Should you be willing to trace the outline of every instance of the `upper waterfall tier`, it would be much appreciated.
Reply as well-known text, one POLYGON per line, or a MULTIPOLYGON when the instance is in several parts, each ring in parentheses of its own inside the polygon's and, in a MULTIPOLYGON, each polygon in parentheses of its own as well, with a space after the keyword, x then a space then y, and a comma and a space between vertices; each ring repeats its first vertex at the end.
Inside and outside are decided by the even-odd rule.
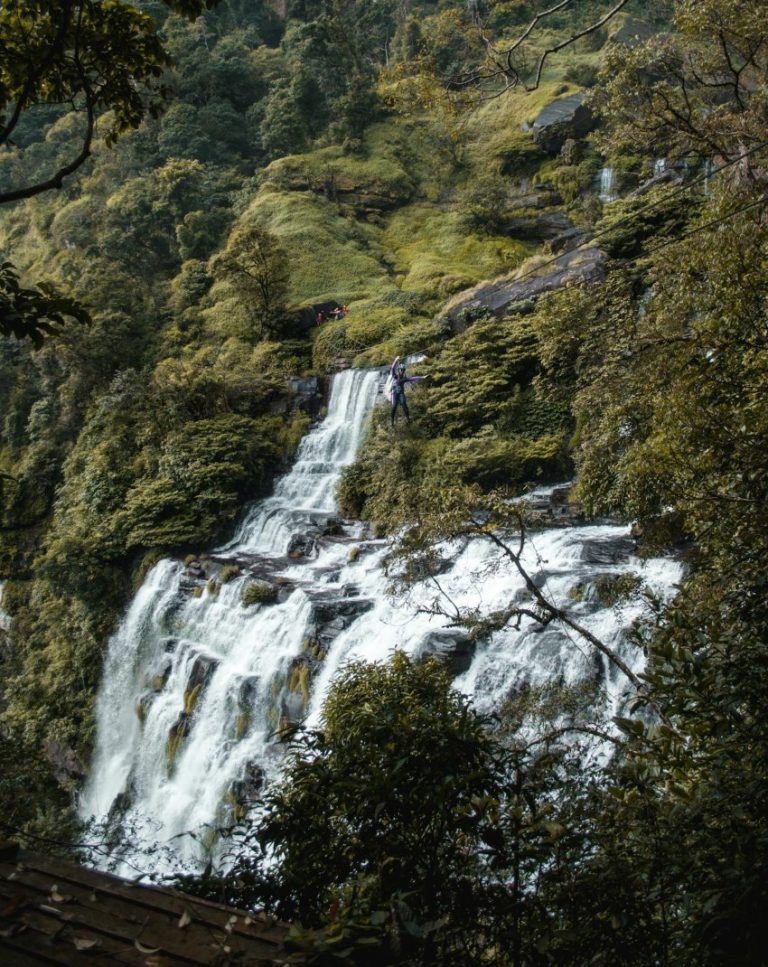
POLYGON ((263 554, 279 554, 284 552, 293 525, 315 514, 326 514, 335 512, 335 491, 341 470, 352 462, 359 446, 366 417, 374 404, 380 379, 378 371, 350 370, 335 376, 326 418, 305 437, 301 444, 292 470, 278 481, 272 496, 254 507, 245 519, 236 536, 223 550, 263 554))

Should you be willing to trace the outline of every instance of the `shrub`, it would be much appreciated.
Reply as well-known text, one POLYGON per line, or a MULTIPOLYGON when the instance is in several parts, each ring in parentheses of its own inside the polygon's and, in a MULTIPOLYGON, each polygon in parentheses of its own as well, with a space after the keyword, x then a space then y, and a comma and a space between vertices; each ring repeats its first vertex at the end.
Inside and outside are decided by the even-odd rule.
POLYGON ((256 604, 265 605, 276 603, 278 591, 275 586, 265 581, 259 581, 257 582, 249 582, 243 589, 241 601, 243 607, 249 607, 256 604))
POLYGON ((219 574, 219 579, 222 585, 230 582, 240 576, 242 572, 240 568, 237 564, 224 565, 219 574))

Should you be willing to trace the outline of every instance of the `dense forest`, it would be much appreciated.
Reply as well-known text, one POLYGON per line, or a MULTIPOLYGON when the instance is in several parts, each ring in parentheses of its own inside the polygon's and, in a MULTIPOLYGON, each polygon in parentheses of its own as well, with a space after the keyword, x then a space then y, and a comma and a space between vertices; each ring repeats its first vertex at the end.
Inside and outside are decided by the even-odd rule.
MULTIPOLYGON (((765 965, 768 946, 768 643, 768 403, 768 223, 768 10, 760 0, 584 0, 574 3, 338 0, 16 1, 0 8, 0 833, 50 851, 74 852, 89 837, 74 809, 94 744, 94 708, 106 642, 149 569, 163 556, 196 557, 230 534, 246 503, 268 492, 324 404, 301 394, 297 378, 327 378, 349 367, 388 367, 395 355, 420 354, 410 425, 392 429, 381 406, 338 490, 340 511, 391 542, 394 591, 405 595, 458 539, 495 540, 517 570, 528 521, 514 498, 537 483, 575 478, 571 499, 587 518, 630 522, 641 554, 678 554, 686 578, 670 601, 618 583, 603 593, 643 597, 644 615, 629 633, 647 660, 627 716, 605 724, 574 689, 520 690, 491 720, 479 715, 439 663, 396 656, 389 664, 348 666, 332 687, 320 729, 287 739, 284 779, 263 793, 259 820, 229 831, 231 866, 182 880, 184 888, 243 906, 267 907, 293 923, 298 955, 310 963, 576 965, 765 965), (589 752, 595 735, 615 750, 603 760, 589 752)), ((521 604, 494 613, 435 607, 479 642, 521 618, 521 604)), ((529 582, 535 620, 582 630, 529 582)))

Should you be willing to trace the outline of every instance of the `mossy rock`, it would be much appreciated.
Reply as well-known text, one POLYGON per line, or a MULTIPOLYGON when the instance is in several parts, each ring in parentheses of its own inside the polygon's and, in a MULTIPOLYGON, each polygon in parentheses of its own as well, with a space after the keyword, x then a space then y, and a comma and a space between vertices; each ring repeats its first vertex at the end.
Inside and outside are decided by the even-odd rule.
POLYGON ((202 687, 202 683, 196 685, 192 688, 185 691, 184 698, 184 711, 188 717, 194 712, 202 687))
POLYGON ((244 587, 241 598, 242 607, 249 607, 256 604, 263 605, 267 605, 274 604, 278 598, 278 588, 266 581, 251 581, 244 587))
POLYGON ((242 574, 240 567, 236 564, 224 565, 219 574, 219 579, 222 585, 226 584, 234 580, 242 574))

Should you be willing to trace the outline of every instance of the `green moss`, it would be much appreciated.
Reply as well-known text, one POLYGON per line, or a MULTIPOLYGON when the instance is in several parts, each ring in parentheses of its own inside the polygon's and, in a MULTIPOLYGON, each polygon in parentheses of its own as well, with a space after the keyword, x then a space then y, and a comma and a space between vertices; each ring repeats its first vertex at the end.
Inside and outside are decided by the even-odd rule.
POLYGON ((608 607, 613 607, 638 595, 642 586, 642 579, 638 574, 626 573, 618 575, 600 575, 594 580, 594 585, 601 603, 608 607))
POLYGON ((241 568, 236 564, 230 564, 224 566, 219 573, 219 579, 222 585, 227 584, 241 575, 241 568))
POLYGON ((536 91, 493 99, 480 106, 471 116, 467 124, 467 146, 465 152, 467 160, 473 170, 482 172, 503 170, 514 178, 531 173, 546 157, 533 141, 532 132, 522 130, 524 124, 531 125, 541 110, 555 98, 577 91, 579 86, 552 79, 542 83, 536 91))
POLYGON ((237 716, 235 727, 235 736, 237 740, 242 739, 248 730, 250 723, 250 716, 248 712, 244 711, 237 716))
POLYGON ((309 704, 311 680, 311 673, 309 665, 303 661, 294 666, 290 673, 287 685, 289 691, 301 694, 303 706, 306 708, 309 704))
POLYGON ((169 735, 166 745, 166 770, 168 777, 172 774, 177 756, 183 742, 186 732, 185 728, 181 727, 179 728, 174 728, 169 735))
POLYGON ((214 578, 210 578, 206 585, 206 588, 209 594, 213 596, 217 596, 219 592, 220 588, 220 583, 214 578))
POLYGON ((290 256, 291 281, 288 300, 297 305, 335 299, 348 303, 386 292, 395 288, 381 262, 382 254, 377 231, 372 227, 351 218, 340 217, 337 204, 310 192, 275 191, 266 186, 256 197, 244 217, 255 220, 279 237, 290 256))
POLYGON ((511 271, 521 263, 528 253, 528 249, 520 243, 505 237, 483 237, 466 233, 459 213, 426 204, 415 204, 394 214, 389 221, 383 240, 384 247, 404 290, 418 291, 431 290, 444 297, 460 289, 469 287, 481 280, 511 271))
POLYGON ((249 582, 243 589, 241 599, 242 607, 249 607, 256 604, 265 605, 276 603, 278 590, 275 586, 268 583, 269 582, 249 582))
POLYGON ((406 202, 415 190, 414 181, 403 165, 400 157, 403 153, 402 134, 396 122, 390 121, 374 125, 366 130, 361 153, 345 154, 340 146, 335 145, 302 154, 285 157, 273 162, 265 171, 265 182, 279 190, 309 190, 333 199, 349 192, 370 195, 383 201, 406 202))
POLYGON ((197 684, 191 689, 186 690, 184 694, 184 710, 187 715, 191 715, 194 711, 202 688, 202 684, 197 684))

